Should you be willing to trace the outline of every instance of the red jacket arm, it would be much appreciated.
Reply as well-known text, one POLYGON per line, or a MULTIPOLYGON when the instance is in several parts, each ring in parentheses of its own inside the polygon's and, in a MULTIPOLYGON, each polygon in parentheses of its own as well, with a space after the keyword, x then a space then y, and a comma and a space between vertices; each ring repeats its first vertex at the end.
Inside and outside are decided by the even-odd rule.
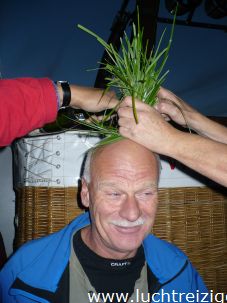
POLYGON ((0 80, 0 146, 4 146, 10 144, 15 138, 23 136, 34 129, 42 127, 45 124, 53 121, 56 119, 57 111, 57 98, 55 89, 52 81, 46 78, 39 79, 29 78, 17 78, 19 79, 0 80))

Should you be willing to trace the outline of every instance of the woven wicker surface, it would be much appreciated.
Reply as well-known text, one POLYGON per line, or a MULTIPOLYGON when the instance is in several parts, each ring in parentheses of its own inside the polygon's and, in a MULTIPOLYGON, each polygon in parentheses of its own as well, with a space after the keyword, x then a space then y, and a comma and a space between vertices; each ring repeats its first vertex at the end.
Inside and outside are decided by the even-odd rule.
POLYGON ((207 188, 184 188, 162 189, 159 192, 159 209, 153 232, 159 237, 175 244, 183 250, 188 255, 190 260, 200 273, 209 288, 218 291, 227 292, 227 196, 207 188))
MULTIPOLYGON (((206 188, 194 188, 172 188, 159 190, 159 207, 154 228, 153 233, 159 237, 175 244, 183 250, 189 257, 193 264, 201 274, 209 289, 219 292, 227 292, 227 196, 213 190, 206 188)), ((77 188, 73 187, 62 188, 34 187, 24 187, 17 190, 17 204, 18 226, 16 237, 16 247, 17 247, 29 240, 37 238, 59 230, 67 224, 83 211, 77 205, 77 188)))

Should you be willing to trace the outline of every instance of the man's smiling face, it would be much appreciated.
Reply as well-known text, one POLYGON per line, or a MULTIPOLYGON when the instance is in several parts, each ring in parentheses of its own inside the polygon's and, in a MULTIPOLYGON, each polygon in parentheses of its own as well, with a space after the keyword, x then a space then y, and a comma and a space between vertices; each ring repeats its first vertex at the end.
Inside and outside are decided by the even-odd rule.
POLYGON ((84 205, 89 207, 92 225, 82 231, 82 237, 86 244, 98 254, 107 258, 122 259, 134 256, 138 248, 153 226, 157 208, 157 188, 159 168, 156 156, 145 148, 129 140, 122 140, 118 142, 97 150, 93 156, 91 163, 91 179, 89 184, 83 179, 81 197, 84 205))

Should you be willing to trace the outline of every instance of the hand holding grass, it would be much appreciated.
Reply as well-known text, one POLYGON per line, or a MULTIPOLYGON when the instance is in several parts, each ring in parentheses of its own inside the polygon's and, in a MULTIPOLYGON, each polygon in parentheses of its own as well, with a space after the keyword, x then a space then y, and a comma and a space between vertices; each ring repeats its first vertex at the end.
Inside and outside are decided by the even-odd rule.
POLYGON ((170 125, 155 108, 148 105, 138 100, 135 101, 139 121, 137 125, 133 116, 132 106, 132 102, 131 97, 126 97, 122 103, 118 111, 119 119, 118 121, 119 125, 119 132, 122 136, 132 140, 148 148, 155 152, 162 154, 168 155, 169 151, 177 143, 179 131, 170 125))
POLYGON ((190 129, 194 129, 193 121, 194 117, 198 112, 188 104, 181 99, 173 93, 165 88, 161 87, 157 95, 158 99, 158 101, 155 106, 156 109, 165 117, 166 121, 172 120, 178 124, 184 127, 188 127, 190 129))
MULTIPOLYGON (((102 68, 110 75, 106 78, 107 82, 107 90, 114 87, 122 100, 127 96, 131 96, 131 108, 136 125, 139 123, 139 119, 136 106, 136 99, 142 100, 142 101, 150 106, 154 106, 157 101, 157 94, 161 85, 164 81, 168 71, 163 72, 164 67, 168 57, 168 55, 172 41, 174 27, 174 23, 172 27, 169 40, 166 47, 161 50, 162 41, 165 33, 165 30, 160 39, 155 51, 148 52, 148 46, 143 44, 143 30, 139 27, 139 14, 137 28, 135 24, 132 25, 132 39, 129 38, 125 32, 123 39, 120 40, 121 48, 120 54, 112 44, 108 44, 99 36, 90 30, 80 25, 78 27, 96 38, 99 43, 103 45, 109 56, 109 60, 105 62, 102 62, 102 68)), ((121 139, 121 135, 118 131, 117 126, 113 123, 111 118, 114 111, 118 109, 117 105, 111 112, 105 112, 102 120, 92 119, 88 122, 84 121, 82 123, 97 133, 106 137, 104 141, 100 144, 107 144, 117 140, 121 139)))

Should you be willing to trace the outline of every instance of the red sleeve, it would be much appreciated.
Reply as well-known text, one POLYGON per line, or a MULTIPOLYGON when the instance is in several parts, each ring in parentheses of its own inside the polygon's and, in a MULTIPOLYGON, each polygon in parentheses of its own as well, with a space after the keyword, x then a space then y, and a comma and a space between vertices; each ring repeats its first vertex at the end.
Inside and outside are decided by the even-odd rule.
POLYGON ((53 82, 46 78, 39 79, 29 78, 17 78, 19 79, 4 80, 0 80, 0 146, 9 145, 15 138, 23 136, 34 129, 42 127, 44 124, 49 123, 55 120, 57 113, 57 98, 53 82))

